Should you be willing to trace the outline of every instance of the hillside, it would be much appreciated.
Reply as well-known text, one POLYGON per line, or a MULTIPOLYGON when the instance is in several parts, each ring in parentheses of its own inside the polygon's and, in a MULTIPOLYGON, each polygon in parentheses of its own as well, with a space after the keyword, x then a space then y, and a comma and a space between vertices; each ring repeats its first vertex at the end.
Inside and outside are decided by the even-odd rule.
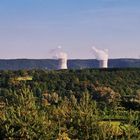
POLYGON ((46 140, 44 139, 69 140, 73 139, 88 140, 97 140, 95 139, 114 140, 135 139, 139 140, 140 136, 140 68, 111 68, 107 69, 94 69, 72 70, 33 70, 5 71, 0 71, 0 139, 39 139, 46 140))
MULTIPOLYGON (((47 59, 10 59, 6 60, 2 59, 0 61, 0 70, 12 70, 29 69, 56 69, 58 64, 57 60, 47 59)), ((92 68, 98 68, 98 61, 96 60, 87 59, 85 60, 75 59, 73 60, 68 60, 68 68, 71 69, 75 69, 92 68)), ((119 68, 136 67, 140 67, 140 59, 110 59, 109 62, 109 67, 112 68, 119 68)))

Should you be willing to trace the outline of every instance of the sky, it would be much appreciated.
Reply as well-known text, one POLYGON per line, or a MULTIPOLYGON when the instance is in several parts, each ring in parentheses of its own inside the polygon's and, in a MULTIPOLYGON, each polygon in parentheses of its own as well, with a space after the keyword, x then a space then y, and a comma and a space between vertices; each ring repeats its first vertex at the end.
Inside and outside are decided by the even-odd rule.
POLYGON ((140 0, 0 0, 0 59, 30 58, 37 59, 44 59, 53 57, 50 50, 58 47, 56 46, 62 46, 63 50, 68 53, 68 59, 91 59, 95 56, 92 54, 91 47, 95 46, 100 49, 109 49, 109 58, 140 58, 140 0))

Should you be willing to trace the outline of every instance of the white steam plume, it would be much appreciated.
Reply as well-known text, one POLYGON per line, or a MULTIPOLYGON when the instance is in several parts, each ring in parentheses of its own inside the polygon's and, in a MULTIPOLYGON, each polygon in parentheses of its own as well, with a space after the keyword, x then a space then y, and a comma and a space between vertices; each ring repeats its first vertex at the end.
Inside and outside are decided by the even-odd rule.
POLYGON ((93 53, 97 60, 108 60, 108 49, 103 50, 99 49, 97 49, 97 48, 93 46, 92 49, 93 53))
POLYGON ((50 52, 54 59, 67 59, 67 53, 63 51, 61 46, 58 46, 57 48, 50 51, 50 52))

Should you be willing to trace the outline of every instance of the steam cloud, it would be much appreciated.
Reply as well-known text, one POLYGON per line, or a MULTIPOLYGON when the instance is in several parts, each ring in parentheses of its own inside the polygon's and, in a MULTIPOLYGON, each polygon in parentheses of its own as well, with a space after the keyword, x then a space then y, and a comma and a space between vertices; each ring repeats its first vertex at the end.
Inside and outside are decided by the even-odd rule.
POLYGON ((51 50, 51 52, 50 52, 52 55, 54 59, 67 59, 67 53, 63 51, 61 46, 59 46, 55 49, 51 50))
POLYGON ((97 60, 108 60, 108 50, 106 48, 105 50, 97 49, 97 48, 93 46, 92 49, 93 53, 97 60))

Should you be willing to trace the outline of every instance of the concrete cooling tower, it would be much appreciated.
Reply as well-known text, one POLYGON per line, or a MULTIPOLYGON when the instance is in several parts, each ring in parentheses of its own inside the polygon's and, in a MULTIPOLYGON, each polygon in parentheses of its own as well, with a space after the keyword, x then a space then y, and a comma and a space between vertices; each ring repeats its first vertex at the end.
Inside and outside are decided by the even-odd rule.
POLYGON ((108 50, 107 49, 103 50, 97 49, 96 47, 92 47, 92 48, 94 55, 98 61, 99 63, 99 68, 108 68, 108 50))
POLYGON ((58 64, 58 68, 56 68, 60 70, 63 69, 67 69, 67 53, 61 51, 59 52, 58 52, 57 56, 58 64))
POLYGON ((67 69, 67 59, 65 58, 59 58, 58 61, 58 70, 65 69, 67 69))
POLYGON ((98 60, 99 62, 99 68, 108 68, 108 60, 98 60))
POLYGON ((63 51, 61 46, 56 47, 58 48, 52 50, 51 53, 53 54, 53 58, 57 59, 58 60, 58 64, 57 69, 59 70, 63 69, 67 69, 67 57, 68 57, 66 52, 63 51))

